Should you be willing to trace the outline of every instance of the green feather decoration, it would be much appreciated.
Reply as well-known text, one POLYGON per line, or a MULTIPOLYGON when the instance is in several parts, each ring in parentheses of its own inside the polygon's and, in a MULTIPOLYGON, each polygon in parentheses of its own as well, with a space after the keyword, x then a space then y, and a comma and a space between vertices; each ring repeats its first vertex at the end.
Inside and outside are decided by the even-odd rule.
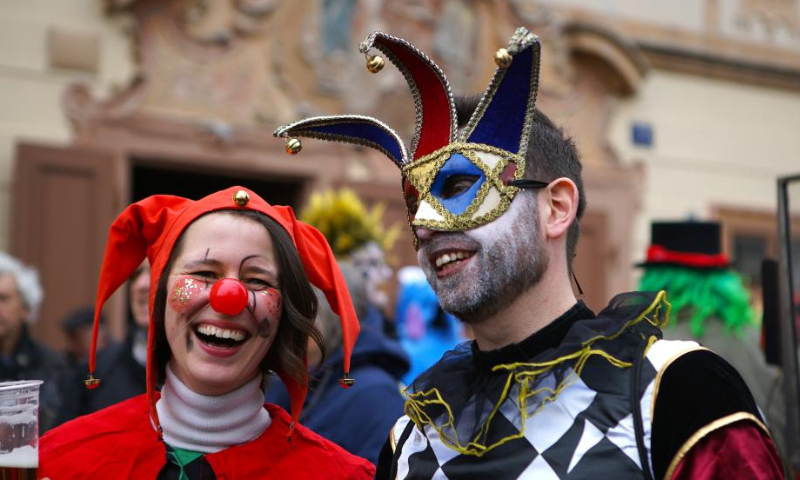
POLYGON ((689 321, 692 335, 701 339, 705 332, 704 322, 709 318, 717 318, 723 321, 727 330, 739 335, 744 327, 750 325, 757 325, 756 315, 750 304, 749 293, 745 287, 739 274, 729 269, 702 270, 684 267, 663 265, 646 267, 639 286, 640 291, 653 291, 666 290, 668 299, 672 306, 672 317, 676 322, 689 321))

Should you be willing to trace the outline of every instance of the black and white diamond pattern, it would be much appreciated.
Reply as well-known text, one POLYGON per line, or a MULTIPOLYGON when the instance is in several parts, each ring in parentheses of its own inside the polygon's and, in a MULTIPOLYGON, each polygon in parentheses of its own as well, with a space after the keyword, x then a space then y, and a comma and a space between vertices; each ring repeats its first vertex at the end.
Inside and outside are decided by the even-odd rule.
MULTIPOLYGON (((587 362, 581 376, 561 392, 555 401, 547 402, 527 419, 522 437, 505 443, 491 450, 482 456, 463 455, 443 445, 434 429, 426 427, 424 436, 415 428, 402 449, 399 460, 398 478, 431 479, 507 479, 517 478, 542 480, 579 479, 597 478, 600 471, 603 478, 641 478, 642 473, 635 436, 629 396, 631 369, 611 367, 605 360, 597 358, 587 362)), ((513 389, 492 422, 489 438, 501 438, 518 433, 519 411, 516 404, 518 390, 513 389)), ((643 404, 643 413, 649 409, 649 401, 656 369, 646 361, 642 370, 642 385, 639 394, 643 404)), ((528 400, 528 406, 540 404, 542 399, 535 396, 528 400)), ((539 386, 555 387, 553 378, 542 382, 539 386)), ((649 421, 645 421, 645 437, 649 440, 649 421)), ((395 433, 398 438, 402 430, 396 427, 395 433)), ((542 396, 550 395, 543 391, 542 396)))

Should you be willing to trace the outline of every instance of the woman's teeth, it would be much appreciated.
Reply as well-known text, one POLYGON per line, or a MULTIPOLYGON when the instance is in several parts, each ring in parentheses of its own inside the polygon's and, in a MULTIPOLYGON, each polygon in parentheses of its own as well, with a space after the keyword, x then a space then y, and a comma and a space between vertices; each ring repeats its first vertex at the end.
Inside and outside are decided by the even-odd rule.
POLYGON ((197 327, 197 332, 204 335, 221 339, 229 339, 235 341, 243 341, 247 335, 242 330, 224 329, 208 324, 204 324, 197 327))
POLYGON ((446 265, 450 263, 470 257, 472 255, 468 252, 459 251, 461 252, 453 252, 444 254, 436 258, 435 263, 436 267, 440 269, 446 265))

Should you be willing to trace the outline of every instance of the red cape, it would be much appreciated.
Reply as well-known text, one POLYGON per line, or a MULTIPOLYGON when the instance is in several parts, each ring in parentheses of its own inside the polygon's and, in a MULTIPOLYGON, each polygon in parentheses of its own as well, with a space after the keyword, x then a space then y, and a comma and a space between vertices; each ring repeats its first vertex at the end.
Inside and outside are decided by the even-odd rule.
MULTIPOLYGON (((119 478, 155 479, 167 461, 165 444, 159 440, 150 422, 146 395, 141 395, 90 415, 76 419, 48 432, 40 439, 40 464, 38 476, 54 479, 119 478)), ((219 480, 231 479, 287 478, 373 479, 375 467, 367 461, 348 452, 300 425, 296 425, 291 443, 287 439, 290 416, 282 408, 269 404, 265 404, 273 420, 270 426, 258 439, 205 456, 219 480)))

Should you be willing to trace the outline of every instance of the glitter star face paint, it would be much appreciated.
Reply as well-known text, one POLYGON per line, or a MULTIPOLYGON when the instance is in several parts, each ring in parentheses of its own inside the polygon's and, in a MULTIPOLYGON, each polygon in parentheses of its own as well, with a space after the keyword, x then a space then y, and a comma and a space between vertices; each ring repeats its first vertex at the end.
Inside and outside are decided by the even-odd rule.
POLYGON ((279 280, 279 272, 271 238, 264 226, 250 219, 225 213, 214 213, 200 218, 187 228, 183 235, 181 250, 175 259, 169 274, 164 326, 172 354, 170 363, 174 372, 191 390, 208 395, 220 395, 234 390, 259 374, 259 365, 271 347, 277 332, 283 309, 279 280), (212 300, 212 289, 221 282, 228 285, 228 291, 239 292, 247 298, 244 307, 232 308, 226 297, 222 302, 212 300))
POLYGON ((197 306, 198 300, 203 300, 199 297, 205 293, 206 297, 209 293, 203 291, 207 289, 207 283, 198 281, 191 277, 187 276, 181 276, 175 283, 168 298, 168 305, 176 312, 181 314, 197 306))

